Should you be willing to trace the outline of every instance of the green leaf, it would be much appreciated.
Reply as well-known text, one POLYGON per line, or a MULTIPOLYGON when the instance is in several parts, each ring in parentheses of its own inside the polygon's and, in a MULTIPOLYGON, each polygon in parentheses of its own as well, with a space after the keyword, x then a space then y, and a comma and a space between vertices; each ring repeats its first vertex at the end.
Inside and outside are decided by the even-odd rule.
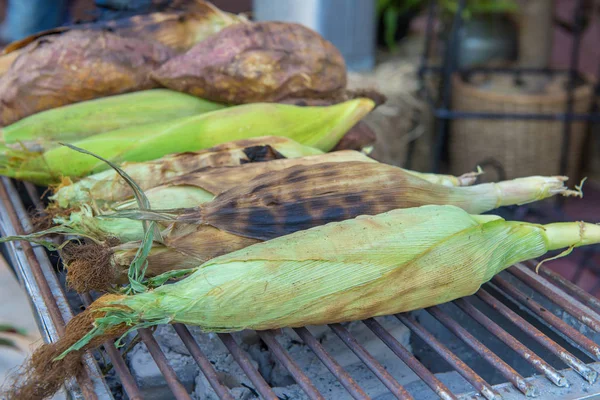
POLYGON ((8 236, 6 237, 0 238, 0 243, 15 241, 26 241, 30 243, 40 244, 50 251, 56 251, 60 250, 70 242, 68 240, 57 246, 54 242, 42 239, 45 236, 50 234, 71 235, 79 236, 87 238, 95 242, 99 242, 94 238, 67 226, 60 225, 41 231, 25 235, 8 236))
POLYGON ((384 13, 385 28, 384 32, 386 45, 391 51, 395 51, 397 47, 395 39, 395 35, 398 28, 398 18, 399 14, 398 9, 394 8, 390 8, 384 13))
POLYGON ((127 210, 121 210, 114 213, 101 215, 97 218, 106 219, 110 219, 119 218, 143 221, 155 221, 172 222, 176 221, 179 214, 178 209, 168 210, 157 210, 135 209, 129 209, 127 210))
MULTIPOLYGON (((155 237, 162 241, 162 237, 157 224, 153 222, 142 221, 145 235, 141 245, 129 268, 128 274, 131 290, 134 292, 143 292, 148 289, 142 283, 148 263, 147 258, 150 252, 155 237)), ((120 175, 132 189, 139 207, 145 209, 151 209, 150 202, 141 188, 128 174, 115 164, 108 160, 87 150, 75 146, 67 143, 59 143, 78 152, 92 156, 106 163, 120 175)))
POLYGON ((186 269, 169 271, 149 279, 147 282, 147 286, 151 288, 155 288, 160 286, 172 279, 182 278, 191 274, 198 270, 196 268, 192 268, 190 269, 186 269))
POLYGON ((380 15, 389 7, 392 5, 393 0, 378 0, 377 3, 376 8, 377 6, 377 14, 380 15))

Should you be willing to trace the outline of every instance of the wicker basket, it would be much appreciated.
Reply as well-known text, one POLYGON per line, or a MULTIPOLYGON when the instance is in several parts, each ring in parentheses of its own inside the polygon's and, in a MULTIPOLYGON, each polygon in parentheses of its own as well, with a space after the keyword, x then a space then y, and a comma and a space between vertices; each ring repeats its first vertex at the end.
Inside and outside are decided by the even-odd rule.
MULTIPOLYGON (((506 179, 532 175, 556 175, 560 173, 560 165, 563 125, 562 121, 489 120, 471 119, 459 119, 452 122, 449 147, 450 153, 450 167, 453 174, 460 174, 470 170, 483 163, 490 163, 502 166, 506 179)), ((502 93, 481 89, 463 80, 458 75, 453 77, 453 110, 468 111, 510 113, 564 113, 567 99, 566 93, 561 91, 540 95, 502 93)), ((586 135, 586 122, 573 122, 571 130, 571 138, 569 152, 568 176, 574 180, 580 179, 582 154, 586 135)), ((590 83, 579 86, 574 93, 574 109, 576 113, 585 113, 589 111, 593 97, 593 87, 590 83)), ((491 170, 485 180, 498 179, 491 170)))

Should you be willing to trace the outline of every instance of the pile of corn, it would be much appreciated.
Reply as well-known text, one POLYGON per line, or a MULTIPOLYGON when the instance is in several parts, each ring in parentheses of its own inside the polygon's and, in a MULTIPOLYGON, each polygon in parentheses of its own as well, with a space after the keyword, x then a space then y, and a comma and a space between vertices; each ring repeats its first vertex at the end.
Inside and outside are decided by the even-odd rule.
MULTIPOLYGON (((42 346, 5 395, 10 399, 40 399, 52 395, 67 378, 81 371, 80 356, 89 349, 139 328, 172 322, 196 325, 209 333, 336 323, 414 310, 470 295, 499 272, 517 262, 537 258, 552 250, 567 249, 600 242, 600 226, 578 222, 540 225, 481 214, 503 206, 529 203, 555 196, 581 196, 581 191, 565 188, 566 177, 535 176, 494 183, 475 184, 479 172, 456 176, 421 173, 376 162, 363 152, 349 150, 331 151, 347 132, 376 106, 371 99, 339 96, 328 105, 301 106, 286 104, 286 96, 314 98, 317 89, 286 84, 261 87, 258 81, 247 87, 248 92, 226 92, 227 104, 215 100, 220 98, 213 88, 196 86, 194 91, 174 73, 164 78, 175 91, 159 88, 83 101, 31 114, 1 129, 0 174, 51 187, 46 214, 34 232, 1 241, 24 240, 40 243, 61 253, 69 287, 79 292, 96 291, 107 292, 68 324, 65 335, 56 343, 42 346), (58 234, 66 239, 61 245, 50 239, 58 234), (263 92, 266 102, 255 100, 263 92)), ((178 71, 175 60, 191 58, 183 53, 159 72, 178 71)), ((341 90, 345 76, 329 81, 333 92, 341 90)), ((307 67, 323 62, 321 53, 308 56, 307 67)), ((250 34, 261 45, 274 47, 274 41, 260 41, 250 34)), ((235 28, 224 37, 253 27, 235 28)), ((265 32, 285 32, 284 25, 265 32)), ((207 27, 199 37, 211 39, 207 27)), ((216 79, 231 83, 233 75, 216 79)), ((240 60, 228 53, 222 60, 240 60)), ((208 63, 208 59, 194 59, 194 63, 208 63)), ((208 80, 210 67, 203 65, 208 80)))

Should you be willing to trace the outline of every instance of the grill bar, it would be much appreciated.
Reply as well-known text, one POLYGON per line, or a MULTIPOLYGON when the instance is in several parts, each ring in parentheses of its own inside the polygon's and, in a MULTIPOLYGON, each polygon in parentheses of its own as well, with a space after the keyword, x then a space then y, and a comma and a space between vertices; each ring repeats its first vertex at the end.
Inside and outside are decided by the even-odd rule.
POLYGON ((509 272, 545 296, 553 302, 561 307, 578 320, 592 329, 600 333, 600 317, 594 311, 586 309, 587 307, 557 288, 548 281, 526 267, 522 265, 517 265, 508 269, 509 272))
MULTIPOLYGON (((581 288, 545 266, 539 266, 539 273, 556 285, 574 297, 597 313, 600 313, 600 300, 585 291, 581 288)), ((531 269, 536 267, 528 262, 527 266, 531 269)))
POLYGON ((363 346, 359 344, 355 338, 340 324, 330 324, 329 326, 332 330, 350 349, 374 374, 390 391, 396 397, 401 400, 412 400, 413 398, 387 371, 363 346))
POLYGON ((200 369, 215 392, 221 399, 230 400, 234 400, 234 398, 226 387, 221 383, 215 370, 206 356, 202 351, 187 328, 181 324, 174 324, 173 326, 176 332, 198 365, 200 369))
POLYGON ((264 399, 271 400, 280 400, 264 379, 252 364, 248 356, 239 346, 231 334, 220 333, 218 336, 223 343, 244 372, 254 385, 256 390, 264 399))
POLYGON ((338 380, 346 390, 350 393, 353 398, 358 399, 365 400, 369 398, 365 392, 323 347, 309 331, 304 327, 293 329, 304 342, 315 354, 338 380))
POLYGON ((421 363, 385 329, 374 319, 367 319, 362 322, 377 336, 411 369, 439 396, 444 400, 457 400, 456 396, 433 374, 421 363))
POLYGON ((565 363, 587 380, 588 382, 593 383, 596 381, 598 375, 596 371, 590 368, 566 349, 555 342, 505 305, 491 295, 485 290, 481 289, 476 294, 479 298, 517 326, 553 354, 561 359, 565 363))
POLYGON ((154 359, 160 371, 163 375, 176 400, 191 400, 191 398, 184 387, 179 380, 164 354, 152 334, 150 330, 146 328, 142 328, 137 331, 140 337, 146 346, 153 359, 154 359))
POLYGON ((563 387, 568 385, 567 381, 557 370, 552 367, 535 353, 531 351, 514 337, 494 322, 469 302, 463 299, 453 301, 461 310, 474 319, 491 333, 512 349, 533 366, 538 371, 543 374, 552 382, 558 386, 563 387))
POLYGON ((532 311, 552 326, 561 332, 580 346, 596 360, 600 360, 600 348, 594 342, 562 320, 544 308, 538 303, 534 301, 518 290, 511 284, 499 276, 495 276, 491 281, 504 291, 525 305, 532 311))
POLYGON ((471 334, 456 321, 451 318, 438 307, 432 307, 427 309, 430 314, 445 326, 455 335, 480 355, 484 359, 493 366, 510 382, 524 394, 529 397, 534 397, 539 394, 538 390, 533 386, 526 382, 524 378, 505 362, 471 334))
POLYGON ((440 342, 429 332, 420 325, 414 318, 401 314, 396 314, 397 318, 412 331, 430 346, 478 391, 488 400, 495 400, 500 398, 499 394, 465 363, 440 342))
POLYGON ((137 385, 119 352, 112 342, 107 341, 103 345, 106 352, 120 380, 122 385, 130 400, 143 400, 143 397, 137 385))
MULTIPOLYGON (((39 287, 40 293, 47 308, 50 317, 59 335, 63 336, 65 332, 65 320, 54 298, 49 284, 44 275, 39 262, 35 256, 33 249, 30 243, 24 241, 20 243, 31 269, 33 276, 39 287)), ((24 235, 25 231, 18 216, 14 208, 8 208, 8 215, 17 235, 24 235)), ((0 197, 4 203, 11 207, 12 203, 9 198, 6 188, 7 180, 3 178, 3 183, 0 187, 0 197)))
POLYGON ((274 333, 271 331, 260 331, 258 333, 260 337, 267 345, 277 359, 292 375, 298 384, 304 391, 310 399, 321 400, 325 400, 323 396, 318 391, 310 379, 304 373, 297 364, 282 347, 277 340, 274 333))

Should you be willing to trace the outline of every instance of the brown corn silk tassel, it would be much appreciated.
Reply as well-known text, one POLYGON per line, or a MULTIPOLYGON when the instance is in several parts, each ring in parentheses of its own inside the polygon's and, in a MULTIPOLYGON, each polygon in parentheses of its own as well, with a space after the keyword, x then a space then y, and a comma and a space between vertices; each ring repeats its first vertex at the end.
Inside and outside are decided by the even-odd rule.
POLYGON ((121 297, 113 295, 106 295, 93 303, 88 309, 74 317, 67 325, 65 334, 55 343, 44 344, 34 352, 32 356, 23 366, 18 373, 11 375, 12 382, 6 382, 4 392, 0 392, 0 398, 12 400, 41 400, 46 399, 58 391, 65 381, 82 373, 83 369, 81 358, 86 350, 95 348, 107 340, 113 339, 127 333, 128 327, 124 324, 119 324, 108 329, 97 337, 93 338, 85 348, 70 353, 60 360, 54 360, 79 340, 88 332, 93 329, 95 318, 103 316, 104 312, 100 310, 106 302, 121 297))

